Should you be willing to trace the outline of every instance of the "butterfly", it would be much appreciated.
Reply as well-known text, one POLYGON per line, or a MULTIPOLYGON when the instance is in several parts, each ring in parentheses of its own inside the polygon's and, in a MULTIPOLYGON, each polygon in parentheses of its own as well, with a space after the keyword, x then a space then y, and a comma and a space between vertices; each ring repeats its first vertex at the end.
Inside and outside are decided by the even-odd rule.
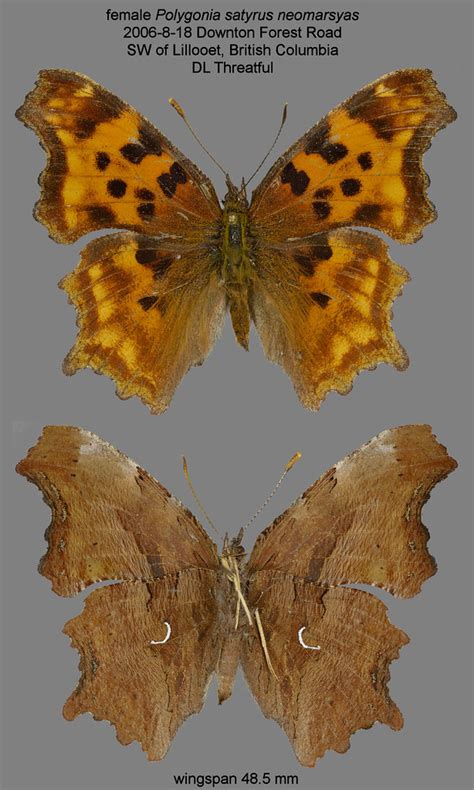
POLYGON ((358 371, 386 361, 402 371, 409 362, 391 327, 391 307, 410 275, 391 260, 384 240, 352 226, 372 227, 403 243, 415 242, 437 214, 427 196, 428 178, 422 167, 422 156, 435 133, 457 117, 427 69, 405 69, 381 77, 330 112, 282 155, 247 201, 245 182, 239 189, 226 176, 227 192, 222 207, 210 180, 137 111, 86 76, 69 70, 41 70, 36 86, 16 113, 18 118, 37 133, 48 157, 35 214, 56 242, 71 243, 89 232, 111 227, 123 230, 88 242, 77 268, 59 283, 77 309, 79 334, 62 367, 67 375, 88 367, 114 378, 120 398, 138 396, 154 413, 166 410, 181 379, 191 366, 203 364, 220 331, 228 308, 238 344, 248 350, 250 325, 253 320, 267 357, 285 368, 304 407, 316 410, 331 389, 347 394, 358 371))
POLYGON ((437 568, 427 550, 428 532, 420 520, 421 509, 434 485, 458 466, 426 425, 407 425, 385 431, 331 468, 259 536, 247 561, 242 544, 242 529, 235 539, 225 538, 222 555, 192 514, 142 468, 100 438, 78 427, 47 426, 38 442, 18 465, 16 470, 38 486, 52 510, 52 522, 46 533, 48 549, 38 568, 58 595, 72 596, 88 586, 104 580, 119 581, 90 592, 82 613, 63 628, 80 654, 81 681, 64 706, 64 716, 68 721, 85 712, 114 724, 121 744, 139 741, 150 760, 162 760, 183 720, 201 709, 212 674, 217 673, 219 703, 230 697, 237 668, 240 662, 249 685, 265 716, 276 720, 285 731, 301 764, 311 766, 329 749, 346 752, 351 734, 379 720, 396 730, 403 726, 402 715, 388 694, 389 665, 409 638, 387 620, 386 606, 373 594, 341 585, 361 583, 380 587, 397 596, 412 597, 437 568))

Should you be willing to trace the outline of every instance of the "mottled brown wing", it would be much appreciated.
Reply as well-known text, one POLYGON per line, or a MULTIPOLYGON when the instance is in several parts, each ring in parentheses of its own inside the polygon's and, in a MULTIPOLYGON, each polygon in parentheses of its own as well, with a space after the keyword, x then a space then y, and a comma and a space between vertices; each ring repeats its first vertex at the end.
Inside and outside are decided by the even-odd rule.
POLYGON ((327 586, 349 583, 363 583, 381 587, 400 597, 410 597, 418 593, 424 581, 436 572, 436 565, 426 548, 429 535, 421 520, 421 509, 434 485, 448 475, 457 465, 426 425, 409 425, 387 430, 338 463, 309 488, 292 506, 259 536, 249 559, 248 570, 250 575, 261 570, 279 572, 327 586))
POLYGON ((329 748, 342 753, 348 749, 350 736, 360 728, 369 728, 378 720, 396 730, 403 726, 402 715, 388 694, 389 663, 399 656, 399 649, 409 641, 404 632, 391 625, 387 617, 385 605, 373 596, 363 591, 344 588, 325 589, 312 582, 295 579, 277 572, 263 571, 253 575, 247 599, 252 608, 258 607, 272 664, 276 679, 268 670, 259 638, 254 630, 250 630, 242 642, 241 660, 247 681, 265 716, 276 720, 285 731, 300 763, 311 767, 329 748))
POLYGON ((436 218, 435 210, 427 196, 428 179, 422 165, 422 157, 436 132, 456 118, 456 112, 448 105, 428 69, 405 69, 385 75, 365 87, 333 110, 301 138, 276 162, 253 195, 250 213, 260 238, 273 243, 349 225, 374 227, 403 243, 412 242, 419 238, 424 226, 436 218))
POLYGON ((79 332, 75 345, 66 358, 63 370, 69 375, 86 366, 111 377, 117 383, 117 393, 122 399, 137 395, 155 413, 164 411, 168 406, 178 384, 192 365, 201 365, 210 352, 224 322, 226 306, 225 293, 208 251, 203 245, 185 249, 162 239, 133 233, 121 232, 94 240, 84 248, 79 266, 60 283, 77 309, 79 332))
POLYGON ((220 651, 221 637, 215 595, 216 571, 191 569, 182 571, 148 583, 126 582, 101 588, 91 593, 86 600, 82 614, 67 623, 64 630, 81 655, 80 668, 82 674, 77 687, 65 704, 63 715, 70 720, 82 713, 90 712, 95 719, 109 721, 115 726, 119 743, 128 744, 134 740, 139 741, 150 760, 159 760, 164 757, 178 728, 188 716, 199 711, 203 705, 210 678, 216 667, 220 651))
POLYGON ((401 370, 407 367, 408 359, 391 326, 392 304, 409 277, 407 272, 391 260, 385 242, 361 230, 341 229, 307 238, 304 243, 295 241, 283 246, 263 246, 259 253, 259 276, 254 279, 250 296, 251 313, 266 355, 271 361, 281 365, 290 377, 303 406, 316 410, 331 389, 345 395, 351 388, 354 378, 363 369, 372 369, 380 363, 389 363, 401 370))
POLYGON ((364 583, 382 587, 405 598, 416 594, 425 580, 437 570, 426 548, 428 533, 420 520, 420 511, 433 486, 456 467, 456 463, 434 438, 428 426, 414 425, 387 430, 333 467, 258 538, 247 567, 246 599, 251 610, 258 609, 269 658, 264 655, 262 639, 254 629, 248 629, 241 646, 241 660, 249 685, 265 715, 276 720, 285 730, 301 763, 310 766, 330 748, 343 753, 348 748, 351 734, 378 721, 400 730, 404 720, 388 693, 389 665, 409 638, 388 621, 385 604, 364 591, 339 587, 347 583, 364 583), (269 661, 275 674, 269 671, 269 661))
POLYGON ((48 156, 47 165, 40 179, 41 196, 35 210, 35 217, 46 226, 52 238, 58 242, 70 243, 86 233, 104 228, 122 228, 155 235, 166 233, 190 243, 209 231, 209 225, 219 219, 221 211, 212 183, 145 118, 134 109, 88 77, 72 71, 54 69, 40 71, 36 86, 16 113, 17 117, 36 132, 48 156))
POLYGON ((136 464, 95 435, 79 428, 48 426, 38 442, 18 465, 16 470, 38 486, 53 511, 53 520, 47 531, 48 549, 38 570, 52 581, 53 591, 67 597, 96 582, 118 579, 122 582, 97 589, 87 596, 82 614, 67 623, 64 630, 80 653, 81 680, 64 707, 64 716, 71 720, 84 711, 114 724, 120 743, 139 741, 151 760, 162 759, 183 719, 201 709, 211 675, 215 671, 221 649, 222 636, 220 632, 216 594, 219 562, 216 548, 194 517, 155 480, 136 464))
POLYGON ((80 428, 56 426, 47 426, 38 442, 17 466, 17 471, 39 487, 52 510, 53 520, 46 534, 48 549, 40 564, 39 572, 52 581, 53 590, 59 595, 70 596, 96 582, 116 579, 150 582, 189 568, 218 569, 219 562, 216 548, 199 523, 168 491, 135 463, 98 437, 80 428))

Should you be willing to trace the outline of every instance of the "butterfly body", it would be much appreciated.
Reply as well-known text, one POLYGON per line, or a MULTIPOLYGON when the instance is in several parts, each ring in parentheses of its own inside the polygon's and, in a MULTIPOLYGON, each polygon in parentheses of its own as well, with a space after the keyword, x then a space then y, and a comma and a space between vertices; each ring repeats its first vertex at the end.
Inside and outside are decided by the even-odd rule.
POLYGON ((90 232, 114 227, 120 231, 94 240, 84 248, 78 267, 60 283, 78 311, 79 337, 63 363, 67 375, 87 367, 114 378, 120 398, 138 395, 155 413, 166 409, 180 380, 191 366, 201 364, 210 352, 229 310, 237 341, 246 349, 253 320, 267 358, 285 368, 303 405, 316 410, 330 389, 347 394, 357 373, 385 361, 403 370, 409 362, 391 327, 391 305, 409 278, 407 272, 390 259, 386 243, 363 227, 382 232, 403 243, 415 242, 436 214, 428 196, 422 157, 435 133, 456 117, 427 69, 404 69, 381 77, 335 108, 282 155, 253 193, 249 205, 243 185, 239 190, 227 179, 228 192, 222 207, 211 181, 141 114, 91 79, 69 70, 41 70, 36 86, 16 115, 37 132, 48 156, 35 215, 57 242, 70 243, 90 232))
POLYGON ((400 730, 404 719, 388 693, 389 666, 409 638, 388 620, 386 607, 376 595, 346 585, 365 584, 383 588, 398 596, 412 597, 437 568, 427 550, 428 532, 421 521, 421 509, 434 485, 457 466, 425 425, 412 425, 386 430, 330 469, 260 535, 247 559, 240 534, 232 540, 225 539, 222 555, 196 519, 157 480, 97 436, 79 428, 50 426, 16 469, 39 487, 54 515, 46 534, 48 549, 38 568, 59 595, 71 596, 88 586, 107 579, 116 583, 96 588, 86 598, 83 612, 67 623, 64 630, 80 653, 82 678, 63 709, 68 720, 86 711, 114 723, 120 743, 139 741, 151 760, 162 759, 183 719, 201 709, 212 674, 217 674, 219 702, 229 698, 239 664, 264 715, 277 721, 287 734, 302 765, 311 765, 329 749, 346 752, 351 734, 378 721, 400 730))
POLYGON ((223 241, 221 249, 222 272, 226 297, 226 304, 230 314, 236 338, 242 347, 248 350, 250 328, 249 293, 251 287, 253 274, 252 257, 252 240, 248 217, 249 207, 244 186, 239 191, 227 177, 228 192, 224 200, 222 215, 222 237, 223 241))

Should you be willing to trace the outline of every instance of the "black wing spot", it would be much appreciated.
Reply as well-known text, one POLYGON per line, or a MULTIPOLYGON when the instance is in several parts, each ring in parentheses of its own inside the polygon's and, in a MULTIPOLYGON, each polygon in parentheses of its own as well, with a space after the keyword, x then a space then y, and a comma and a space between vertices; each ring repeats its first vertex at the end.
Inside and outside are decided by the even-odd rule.
POLYGON ((121 198, 125 195, 127 188, 126 182, 121 179, 113 179, 107 182, 107 190, 110 195, 117 198, 121 198))
POLYGON ((141 145, 136 143, 128 143, 120 148, 120 152, 124 158, 128 161, 133 164, 140 164, 143 158, 146 156, 147 152, 145 148, 141 145))
POLYGON ((138 302, 142 307, 144 311, 148 311, 149 310, 156 304, 158 300, 158 296, 154 295, 155 296, 149 296, 143 297, 138 300, 138 302))
POLYGON ((110 163, 110 156, 105 152, 96 152, 96 163, 99 170, 103 171, 107 168, 110 163))
POLYGON ((154 203, 143 203, 138 205, 137 210, 138 215, 144 220, 149 220, 154 217, 155 209, 154 203))
POLYGON ((353 196, 359 193, 361 189, 361 183, 358 179, 352 178, 347 178, 340 182, 341 190, 345 196, 353 196))
POLYGON ((155 249, 145 248, 138 248, 135 253, 135 257, 137 262, 142 265, 148 265, 152 264, 156 262, 157 253, 155 249))
POLYGON ((187 174, 179 163, 175 162, 171 167, 169 173, 164 173, 157 177, 157 181, 166 197, 172 198, 176 191, 177 186, 179 183, 184 184, 187 180, 187 174))
POLYGON ((329 197, 331 197, 333 193, 333 189, 330 187, 325 187, 319 189, 315 191, 314 196, 315 198, 320 200, 324 200, 329 197))
POLYGON ((317 217, 322 220, 327 218, 331 212, 331 208, 330 204, 324 201, 315 201, 313 204, 313 209, 317 217))
POLYGON ((344 144, 337 142, 333 143, 329 141, 329 132, 330 130, 328 121, 323 121, 318 124, 318 127, 313 137, 309 140, 304 152, 308 155, 315 153, 319 154, 328 164, 333 164, 344 158, 348 153, 348 149, 344 144))
POLYGON ((150 190, 146 188, 139 188, 134 191, 136 192, 135 193, 136 197, 140 199, 140 200, 151 201, 155 199, 155 194, 150 190))
POLYGON ((310 297, 314 303, 318 304, 321 308, 325 308, 331 299, 331 297, 326 294, 319 292, 311 292, 310 297))
POLYGON ((373 162, 372 157, 370 152, 365 152, 360 154, 357 158, 359 164, 362 170, 367 170, 373 168, 373 162))
POLYGON ((306 190, 310 180, 306 172, 303 170, 298 171, 292 162, 289 162, 282 171, 281 176, 281 183, 288 183, 293 193, 298 196, 302 195, 306 190))

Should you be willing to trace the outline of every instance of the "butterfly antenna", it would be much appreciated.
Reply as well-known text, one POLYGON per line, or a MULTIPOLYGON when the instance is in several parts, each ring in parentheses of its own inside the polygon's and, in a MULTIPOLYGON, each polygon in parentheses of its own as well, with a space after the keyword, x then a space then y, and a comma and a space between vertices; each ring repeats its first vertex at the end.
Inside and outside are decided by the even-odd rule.
POLYGON ((269 495, 256 512, 241 530, 242 535, 248 527, 253 523, 270 501, 278 489, 288 473, 296 464, 300 460, 302 456, 301 452, 296 452, 288 462, 283 473, 278 481, 269 495))
POLYGON ((248 180, 244 184, 245 188, 255 176, 261 168, 274 148, 278 140, 282 130, 287 118, 287 104, 285 103, 283 110, 282 118, 280 126, 276 136, 270 148, 265 156, 256 169, 252 174, 248 180))
POLYGON ((173 98, 168 99, 170 105, 175 109, 182 119, 194 138, 200 146, 226 177, 228 176, 225 170, 209 151, 206 147, 202 142, 188 121, 184 111, 180 104, 173 98))
POLYGON ((190 477, 188 469, 187 462, 185 457, 183 457, 183 470, 186 480, 194 498, 198 506, 211 528, 219 535, 220 535, 219 531, 218 531, 204 507, 195 490, 190 477))

